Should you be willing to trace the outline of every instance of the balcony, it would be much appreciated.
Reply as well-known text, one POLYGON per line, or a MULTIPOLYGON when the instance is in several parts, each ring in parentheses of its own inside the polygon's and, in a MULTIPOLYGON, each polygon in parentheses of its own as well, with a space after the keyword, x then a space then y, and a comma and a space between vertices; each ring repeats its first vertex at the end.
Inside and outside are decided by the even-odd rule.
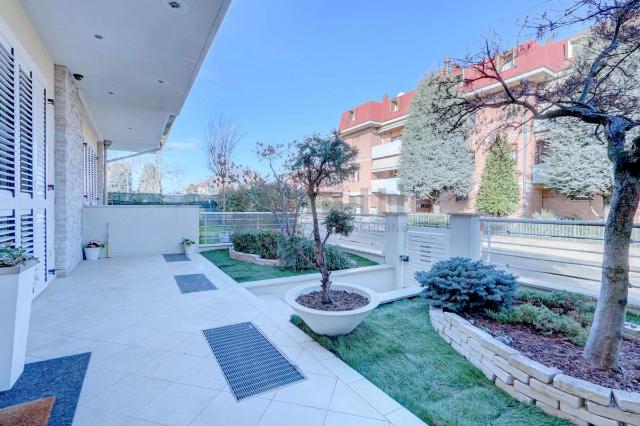
POLYGON ((386 157, 399 155, 401 151, 402 145, 402 141, 398 140, 393 142, 383 144, 372 147, 372 159, 374 159, 386 157))
POLYGON ((530 182, 534 185, 540 185, 544 186, 548 182, 548 178, 546 175, 547 165, 543 163, 533 165, 532 182, 530 182))
POLYGON ((371 181, 371 193, 378 193, 390 195, 400 195, 401 193, 398 186, 398 178, 390 178, 386 179, 376 179, 371 181))

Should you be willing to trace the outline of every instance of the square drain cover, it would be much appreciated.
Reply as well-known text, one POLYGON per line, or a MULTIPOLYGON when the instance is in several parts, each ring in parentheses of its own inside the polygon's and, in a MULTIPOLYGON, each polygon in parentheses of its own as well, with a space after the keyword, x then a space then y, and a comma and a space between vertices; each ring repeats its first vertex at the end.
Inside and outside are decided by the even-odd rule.
POLYGON ((174 262, 189 261, 191 260, 187 255, 183 254, 163 254, 163 256, 166 262, 174 262))
POLYGON ((243 323, 203 330, 203 333, 217 360, 235 397, 239 400, 266 392, 293 383, 306 379, 270 341, 266 338, 258 328, 250 322, 243 323))
POLYGON ((214 290, 216 289, 215 285, 203 274, 188 274, 184 275, 175 275, 174 277, 182 294, 187 293, 203 291, 214 290))

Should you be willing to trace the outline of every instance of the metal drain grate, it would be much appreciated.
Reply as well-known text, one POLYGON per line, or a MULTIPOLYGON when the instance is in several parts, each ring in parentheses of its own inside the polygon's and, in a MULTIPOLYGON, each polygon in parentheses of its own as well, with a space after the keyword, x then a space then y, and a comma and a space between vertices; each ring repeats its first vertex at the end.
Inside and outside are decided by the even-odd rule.
POLYGON ((187 293, 203 291, 214 290, 216 289, 215 285, 203 274, 198 274, 175 275, 174 277, 180 290, 183 294, 187 293))
POLYGON ((166 262, 174 262, 189 261, 191 260, 187 255, 183 254, 163 254, 163 256, 166 262))
POLYGON ((290 384, 306 379, 267 338, 263 335, 259 329, 250 322, 237 324, 204 330, 202 331, 212 350, 224 374, 229 385, 237 400, 253 396, 290 384))

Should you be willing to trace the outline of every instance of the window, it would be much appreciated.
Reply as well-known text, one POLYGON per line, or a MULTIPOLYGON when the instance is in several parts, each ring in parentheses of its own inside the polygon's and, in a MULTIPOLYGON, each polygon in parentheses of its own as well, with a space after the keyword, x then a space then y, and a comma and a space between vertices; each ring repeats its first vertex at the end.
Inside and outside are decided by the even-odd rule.
POLYGON ((0 246, 14 246, 16 243, 16 224, 15 217, 13 211, 10 215, 0 216, 0 246))
POLYGON ((456 195, 455 197, 455 201, 458 202, 464 202, 468 201, 468 195, 456 195))
POLYGON ((574 39, 568 40, 566 47, 566 57, 571 58, 575 57, 581 54, 588 46, 588 42, 586 37, 582 37, 574 39))
POLYGON ((499 56, 496 64, 499 72, 508 71, 516 66, 516 56, 514 50, 511 50, 506 52, 499 56))
POLYGON ((356 110, 354 109, 355 110, 350 110, 348 113, 349 121, 355 121, 356 117, 356 110))
POLYGON ((16 139, 15 124, 15 81, 13 49, 7 49, 0 44, 0 68, 5 72, 0 72, 0 192, 9 191, 14 195, 16 182, 15 171, 16 166, 15 161, 16 150, 15 143, 16 139))
POLYGON ((94 149, 86 143, 83 145, 83 158, 84 180, 84 205, 93 205, 97 204, 97 158, 94 149))
POLYGON ((543 164, 548 153, 549 147, 547 142, 543 140, 537 140, 536 143, 535 160, 535 164, 543 164))
POLYGON ((22 214, 20 217, 20 246, 24 249, 30 254, 34 254, 34 218, 33 211, 26 214, 22 214))
POLYGON ((511 158, 515 160, 519 159, 518 158, 518 150, 516 149, 512 149, 511 152, 511 158))
POLYGON ((390 105, 391 112, 396 112, 400 110, 400 106, 399 101, 396 97, 396 99, 392 99, 390 105))
POLYGON ((397 136, 393 136, 390 138, 390 142, 401 142, 402 138, 402 135, 395 135, 397 136))

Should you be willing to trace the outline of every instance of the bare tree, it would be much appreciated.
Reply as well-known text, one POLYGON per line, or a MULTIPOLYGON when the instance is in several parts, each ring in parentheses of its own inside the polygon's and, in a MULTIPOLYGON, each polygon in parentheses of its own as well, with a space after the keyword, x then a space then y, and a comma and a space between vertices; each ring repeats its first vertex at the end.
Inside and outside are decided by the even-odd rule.
POLYGON ((215 117, 210 117, 204 132, 204 140, 206 147, 208 158, 208 166, 213 176, 213 183, 221 188, 222 194, 222 211, 226 212, 226 193, 228 186, 235 180, 234 176, 237 172, 233 163, 231 157, 241 137, 237 124, 231 118, 221 114, 215 117))
POLYGON ((599 369, 617 369, 627 303, 629 284, 629 250, 634 218, 640 197, 640 136, 634 136, 634 130, 640 126, 640 76, 637 71, 640 60, 640 0, 576 0, 565 9, 557 11, 549 10, 540 17, 525 20, 525 28, 534 28, 541 39, 561 28, 582 25, 590 27, 582 48, 591 52, 583 58, 576 57, 566 70, 543 81, 523 80, 511 85, 502 75, 510 62, 530 48, 529 43, 510 51, 503 49, 495 36, 485 40, 481 51, 461 59, 459 64, 464 73, 464 83, 462 87, 447 86, 452 101, 446 108, 437 108, 438 116, 456 128, 474 114, 481 114, 487 110, 503 110, 503 118, 494 125, 493 131, 498 132, 530 125, 532 120, 551 120, 562 117, 568 117, 595 125, 597 135, 600 130, 604 135, 607 151, 614 168, 614 186, 609 214, 605 226, 604 249, 601 288, 593 323, 583 355, 590 364, 599 369), (499 90, 491 91, 473 90, 480 85, 494 85, 499 90))

